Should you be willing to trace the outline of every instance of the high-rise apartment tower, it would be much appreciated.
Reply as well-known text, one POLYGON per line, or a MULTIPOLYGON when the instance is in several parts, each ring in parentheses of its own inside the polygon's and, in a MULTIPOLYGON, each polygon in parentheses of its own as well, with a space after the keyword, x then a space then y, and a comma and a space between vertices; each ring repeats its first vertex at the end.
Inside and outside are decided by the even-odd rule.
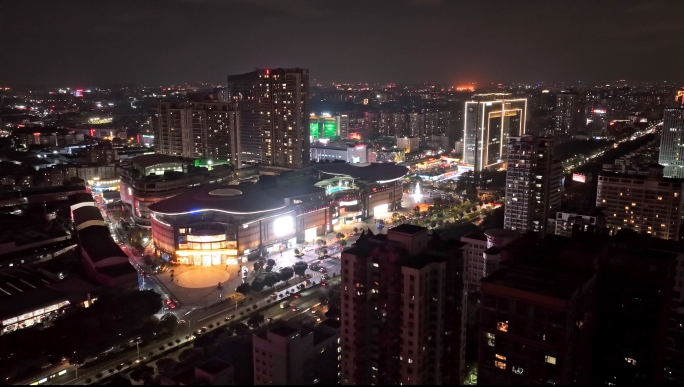
POLYGON ((463 279, 463 259, 460 251, 461 243, 454 241, 442 241, 437 237, 430 238, 426 228, 403 224, 392 229, 385 235, 365 235, 351 248, 342 252, 342 315, 341 319, 342 357, 342 384, 385 385, 460 384, 464 375, 466 294, 463 279))
POLYGON ((679 178, 684 178, 684 108, 675 108, 671 109, 665 109, 663 121, 663 125, 661 137, 661 143, 659 157, 659 164, 664 166, 663 173, 664 177, 679 178))
POLYGON ((240 114, 235 108, 234 104, 209 100, 196 102, 159 102, 152 110, 151 126, 155 137, 154 146, 156 153, 191 158, 205 158, 229 161, 236 166, 240 166, 240 133, 238 129, 240 122, 240 114))
POLYGON ((573 92, 563 91, 556 95, 555 120, 554 137, 562 137, 573 136, 577 134, 579 122, 578 121, 579 117, 578 102, 579 95, 573 92))
POLYGON ((561 163, 553 158, 553 148, 554 144, 553 139, 531 136, 509 138, 506 185, 504 228, 517 231, 523 233, 531 230, 537 232, 542 236, 546 235, 549 215, 555 216, 560 207, 562 191, 563 171, 561 163))
POLYGON ((290 168, 300 168, 309 164, 309 114, 308 109, 309 87, 309 70, 297 68, 291 69, 279 68, 277 69, 258 69, 252 72, 238 75, 229 75, 227 88, 232 101, 237 101, 242 117, 240 128, 242 160, 243 164, 262 164, 290 168))

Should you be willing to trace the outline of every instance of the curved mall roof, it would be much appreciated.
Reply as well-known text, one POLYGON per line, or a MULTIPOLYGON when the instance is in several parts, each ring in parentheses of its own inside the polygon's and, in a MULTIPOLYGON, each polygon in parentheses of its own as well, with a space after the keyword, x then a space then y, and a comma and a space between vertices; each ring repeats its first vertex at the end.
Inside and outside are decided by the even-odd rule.
POLYGON ((224 185, 212 184, 182 193, 173 197, 153 204, 149 206, 150 211, 163 214, 174 215, 203 211, 219 211, 237 215, 257 214, 281 209, 285 207, 284 199, 278 199, 271 196, 257 185, 250 184, 232 185, 224 185))
POLYGON ((348 176, 356 179, 373 182, 386 182, 396 180, 402 178, 409 172, 408 168, 392 163, 369 163, 357 164, 335 163, 329 164, 320 164, 313 166, 319 171, 326 174, 348 176))

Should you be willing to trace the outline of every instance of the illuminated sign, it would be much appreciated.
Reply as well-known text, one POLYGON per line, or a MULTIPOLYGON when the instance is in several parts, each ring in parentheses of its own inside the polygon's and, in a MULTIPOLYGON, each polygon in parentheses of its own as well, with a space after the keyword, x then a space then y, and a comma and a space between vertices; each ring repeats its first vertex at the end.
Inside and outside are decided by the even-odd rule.
POLYGON ((324 137, 328 138, 333 137, 337 135, 337 126, 335 122, 325 122, 324 125, 324 137))
POLYGON ((238 263, 238 259, 236 258, 227 258, 225 262, 228 266, 228 264, 234 265, 237 265, 238 263))
POLYGON ((357 199, 352 201, 342 201, 338 204, 341 206, 348 206, 357 205, 358 203, 357 199))
POLYGON ((188 235, 187 237, 187 241, 190 242, 214 242, 223 241, 226 239, 225 234, 220 234, 218 235, 188 235))
POLYGON ((83 90, 81 89, 77 89, 73 91, 73 95, 76 97, 82 98, 83 96, 83 90))
POLYGON ((273 223, 273 228, 275 236, 278 237, 290 234, 294 231, 294 222, 292 216, 286 216, 275 219, 273 223))
POLYGON ((599 114, 606 114, 606 110, 600 109, 596 109, 592 112, 599 114))
POLYGON ((313 122, 311 123, 310 124, 310 136, 316 139, 320 137, 320 131, 318 122, 313 122))
POLYGON ((572 180, 575 181, 583 183, 586 183, 586 176, 582 174, 578 173, 573 173, 572 180))

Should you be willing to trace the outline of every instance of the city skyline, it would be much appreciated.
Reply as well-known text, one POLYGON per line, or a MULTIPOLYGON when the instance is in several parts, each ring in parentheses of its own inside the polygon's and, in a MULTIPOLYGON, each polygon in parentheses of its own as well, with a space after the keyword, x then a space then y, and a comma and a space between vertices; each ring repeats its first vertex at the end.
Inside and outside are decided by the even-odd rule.
POLYGON ((163 11, 154 3, 122 1, 96 5, 75 1, 66 3, 42 2, 7 2, 0 17, 0 32, 5 38, 5 50, 15 54, 0 57, 0 85, 36 85, 167 84, 191 82, 225 83, 225 74, 238 74, 258 68, 299 67, 311 69, 311 82, 375 83, 392 82, 404 84, 433 83, 454 84, 538 83, 593 84, 600 82, 655 80, 680 82, 677 64, 684 60, 684 54, 671 50, 669 61, 648 61, 677 43, 684 30, 677 17, 684 9, 684 3, 665 0, 645 3, 637 1, 571 2, 520 1, 515 3, 495 1, 480 3, 431 0, 327 3, 296 1, 296 7, 269 2, 251 1, 174 0, 165 2, 163 11), (59 49, 46 51, 43 45, 57 42, 59 49), (554 15, 562 15, 567 24, 558 24, 554 15), (500 58, 509 58, 503 66, 500 58), (503 37, 509 44, 500 45, 503 37), (28 14, 32 24, 26 24, 28 14))

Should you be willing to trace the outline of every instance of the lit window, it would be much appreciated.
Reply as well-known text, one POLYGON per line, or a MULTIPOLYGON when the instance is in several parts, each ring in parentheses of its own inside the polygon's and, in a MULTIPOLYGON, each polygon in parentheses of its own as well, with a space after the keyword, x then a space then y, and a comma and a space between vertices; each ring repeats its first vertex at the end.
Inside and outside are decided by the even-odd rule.
POLYGON ((659 195, 658 200, 662 200, 662 197, 660 196, 659 195))
POLYGON ((495 367, 499 369, 504 370, 506 369, 506 363, 504 362, 499 361, 495 361, 495 367))
POLYGON ((506 322, 497 322, 497 330, 504 332, 508 332, 508 321, 504 321, 506 322))
POLYGON ((552 356, 545 356, 545 362, 551 364, 555 365, 556 363, 556 358, 552 356))
POLYGON ((495 358, 498 360, 506 361, 507 359, 507 357, 503 355, 497 354, 495 354, 495 358))
POLYGON ((495 335, 491 333, 486 333, 487 343, 488 346, 493 347, 495 346, 495 335))

